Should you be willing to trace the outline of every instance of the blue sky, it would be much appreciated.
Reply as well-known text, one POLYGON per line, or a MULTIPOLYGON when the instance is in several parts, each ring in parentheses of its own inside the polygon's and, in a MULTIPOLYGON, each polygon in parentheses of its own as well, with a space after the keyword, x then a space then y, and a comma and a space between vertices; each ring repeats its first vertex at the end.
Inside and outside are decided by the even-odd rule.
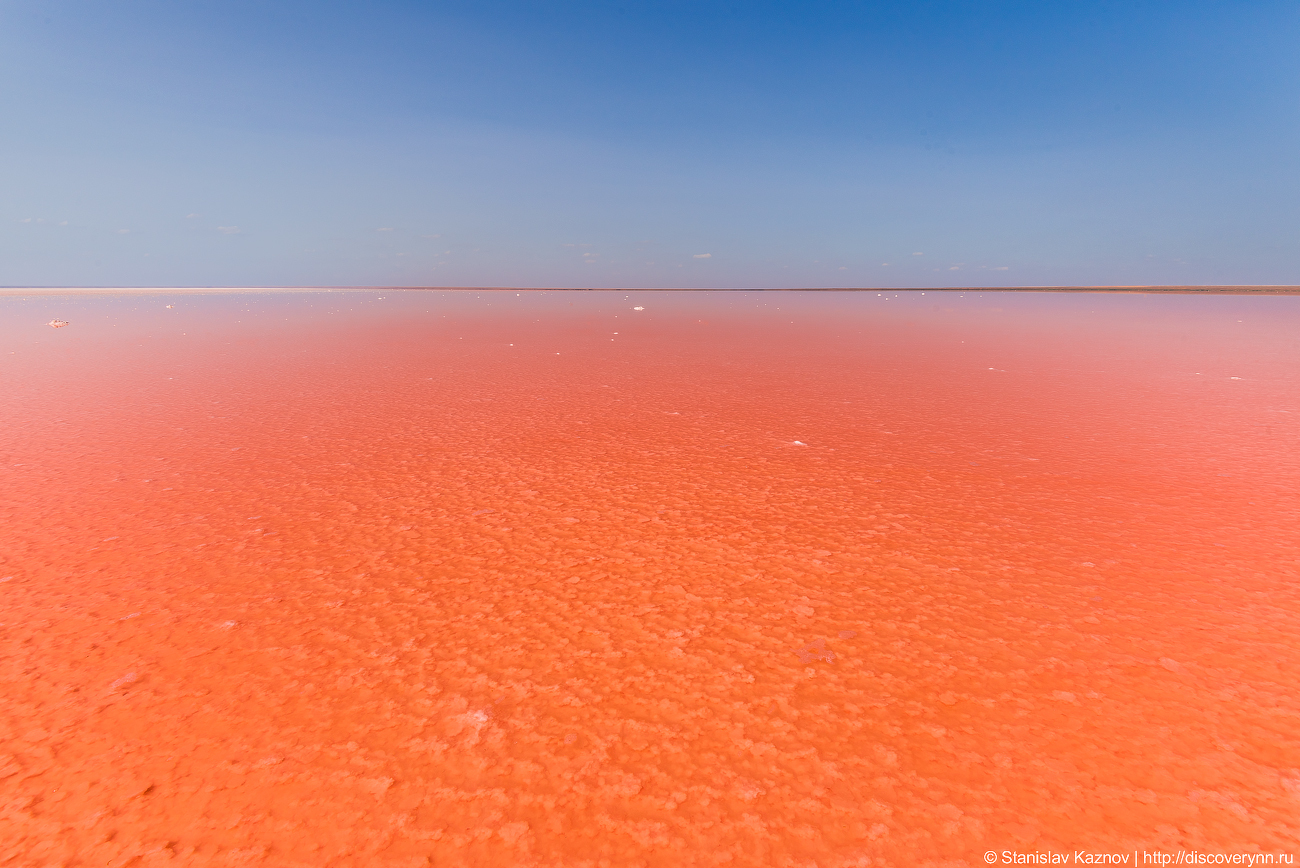
POLYGON ((0 3, 0 285, 456 285, 712 287, 1300 283, 1300 8, 1293 3, 539 3, 57 2, 0 3))

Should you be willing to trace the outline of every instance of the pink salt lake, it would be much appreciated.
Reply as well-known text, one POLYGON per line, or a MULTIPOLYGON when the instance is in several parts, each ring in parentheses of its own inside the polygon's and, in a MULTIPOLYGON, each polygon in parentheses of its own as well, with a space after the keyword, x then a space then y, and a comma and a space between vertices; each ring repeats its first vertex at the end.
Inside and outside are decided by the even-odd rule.
POLYGON ((1300 839, 1300 297, 935 293, 387 292, 0 296, 0 865, 529 866, 894 866, 983 864, 986 851, 1297 852, 1300 839))

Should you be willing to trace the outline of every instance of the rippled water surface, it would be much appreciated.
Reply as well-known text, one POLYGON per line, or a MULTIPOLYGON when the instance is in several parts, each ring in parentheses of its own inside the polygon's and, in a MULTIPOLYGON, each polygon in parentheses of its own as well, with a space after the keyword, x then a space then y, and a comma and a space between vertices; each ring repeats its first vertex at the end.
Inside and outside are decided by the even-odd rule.
POLYGON ((0 863, 8 865, 529 866, 891 866, 984 864, 985 851, 1166 850, 1297 852, 1300 838, 1300 297, 908 293, 463 292, 254 293, 0 296, 0 863))

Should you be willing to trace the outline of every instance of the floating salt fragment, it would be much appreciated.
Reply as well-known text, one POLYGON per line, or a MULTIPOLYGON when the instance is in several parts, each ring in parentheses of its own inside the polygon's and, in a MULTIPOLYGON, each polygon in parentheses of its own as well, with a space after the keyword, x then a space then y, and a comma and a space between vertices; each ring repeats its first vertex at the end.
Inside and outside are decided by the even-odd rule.
POLYGON ((69 325, 70 322, 53 319, 47 324, 51 327, 56 328, 61 328, 69 325))
POLYGON ((834 653, 825 648, 825 640, 821 639, 817 639, 796 650, 796 654, 798 655, 801 662, 806 664, 816 659, 828 662, 833 662, 835 658, 834 653))
POLYGON ((139 677, 133 672, 129 672, 112 683, 111 689, 116 689, 121 686, 135 682, 139 677))
POLYGON ((806 445, 809 445, 800 441, 796 440, 795 442, 794 440, 792 445, 808 446, 806 445))
POLYGON ((642 306, 638 306, 633 308, 635 310, 640 311, 646 309, 642 306))
POLYGON ((139 612, 135 612, 127 615, 120 619, 119 620, 123 621, 134 618, 138 617, 142 614, 139 612))

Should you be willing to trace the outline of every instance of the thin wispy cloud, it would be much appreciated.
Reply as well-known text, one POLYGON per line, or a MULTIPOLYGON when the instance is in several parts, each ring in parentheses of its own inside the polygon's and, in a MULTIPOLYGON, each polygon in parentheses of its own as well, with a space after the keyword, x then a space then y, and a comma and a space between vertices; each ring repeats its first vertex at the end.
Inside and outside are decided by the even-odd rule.
POLYGON ((697 254, 693 255, 693 258, 698 259, 706 259, 711 258, 711 253, 705 253, 703 254, 697 254))
POLYGON ((238 226, 219 226, 215 228, 220 233, 228 235, 241 233, 242 229, 238 226))

